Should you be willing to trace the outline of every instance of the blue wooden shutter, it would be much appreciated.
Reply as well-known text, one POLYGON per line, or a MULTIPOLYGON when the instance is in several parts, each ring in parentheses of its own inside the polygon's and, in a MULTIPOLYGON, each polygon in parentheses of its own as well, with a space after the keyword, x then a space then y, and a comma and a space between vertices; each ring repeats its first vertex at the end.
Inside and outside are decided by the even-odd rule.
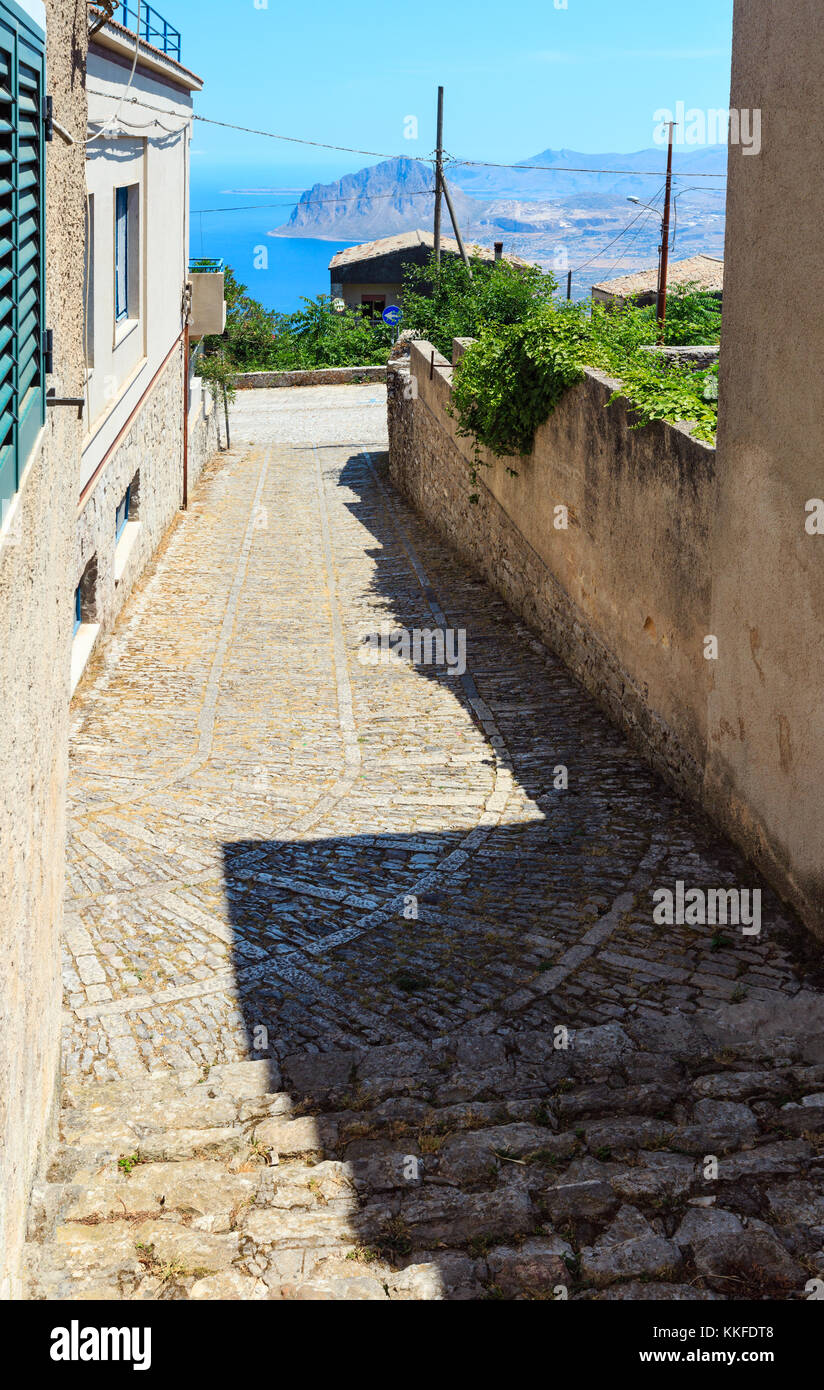
POLYGON ((45 416, 45 394, 43 348, 45 270, 44 223, 44 132, 42 115, 45 81, 45 34, 10 0, 0 0, 0 503, 14 494, 45 416))
POLYGON ((128 315, 128 229, 129 191, 127 187, 116 188, 116 202, 115 211, 116 219, 115 242, 115 302, 116 322, 125 319, 128 315))
POLYGON ((6 18, 0 10, 0 508, 14 495, 17 485, 14 409, 14 157, 15 149, 14 126, 15 118, 14 89, 15 46, 14 36, 2 21, 6 18))

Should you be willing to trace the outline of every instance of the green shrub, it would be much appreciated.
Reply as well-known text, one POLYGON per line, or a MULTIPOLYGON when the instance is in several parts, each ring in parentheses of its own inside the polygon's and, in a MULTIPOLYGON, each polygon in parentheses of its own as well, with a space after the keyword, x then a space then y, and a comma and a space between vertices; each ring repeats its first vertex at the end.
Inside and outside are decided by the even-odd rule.
POLYGON ((453 406, 459 421, 459 433, 474 437, 496 455, 524 454, 531 451, 535 430, 554 409, 564 392, 583 377, 587 328, 585 317, 576 311, 547 307, 522 323, 483 333, 476 344, 471 345, 460 361, 454 375, 453 406))
MULTIPOLYGON (((522 322, 501 328, 484 327, 455 368, 452 405, 460 433, 476 440, 476 462, 482 445, 496 456, 519 455, 530 452, 536 430, 554 409, 567 388, 582 380, 586 366, 599 369, 623 383, 610 399, 610 404, 620 396, 628 398, 636 415, 634 429, 658 420, 692 423, 693 436, 713 443, 717 424, 717 367, 698 371, 685 364, 673 365, 647 348, 657 343, 660 330, 653 310, 631 306, 615 311, 595 304, 589 314, 588 306, 542 302, 522 322)), ((699 336, 702 342, 713 341, 706 336, 711 323, 717 323, 716 310, 699 301, 709 298, 678 291, 673 300, 672 333, 679 337, 699 336)))
POLYGON ((291 314, 278 314, 272 344, 273 368, 277 370, 306 369, 326 367, 372 365, 386 363, 394 336, 394 330, 380 319, 370 319, 361 311, 349 309, 337 313, 333 308, 331 298, 321 295, 313 300, 303 298, 304 308, 291 314))
POLYGON ((413 330, 419 338, 428 340, 451 361, 453 337, 478 337, 482 332, 520 323, 551 299, 557 288, 556 279, 535 266, 519 266, 507 261, 489 262, 471 257, 472 277, 458 256, 446 255, 437 266, 433 255, 424 267, 408 265, 404 269, 403 328, 413 330))
POLYGON ((225 271, 226 329, 223 337, 207 337, 204 343, 205 359, 221 351, 238 372, 290 370, 386 363, 394 331, 380 320, 370 320, 357 310, 336 313, 328 296, 319 295, 314 299, 303 298, 304 308, 290 314, 269 310, 246 294, 246 286, 239 283, 231 269, 225 271))

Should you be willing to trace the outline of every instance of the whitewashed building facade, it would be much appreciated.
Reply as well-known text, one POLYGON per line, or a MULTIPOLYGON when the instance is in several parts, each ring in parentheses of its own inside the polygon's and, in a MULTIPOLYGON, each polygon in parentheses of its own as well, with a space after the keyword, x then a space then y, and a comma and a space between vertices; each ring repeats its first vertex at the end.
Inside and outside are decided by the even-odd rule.
POLYGON ((123 6, 91 36, 87 63, 88 131, 86 148, 87 208, 85 308, 85 423, 76 536, 72 689, 77 684, 99 633, 110 626, 216 443, 215 418, 197 380, 190 382, 188 345, 191 296, 188 259, 189 179, 193 97, 203 83, 180 62, 181 37, 167 25, 156 31, 123 6))

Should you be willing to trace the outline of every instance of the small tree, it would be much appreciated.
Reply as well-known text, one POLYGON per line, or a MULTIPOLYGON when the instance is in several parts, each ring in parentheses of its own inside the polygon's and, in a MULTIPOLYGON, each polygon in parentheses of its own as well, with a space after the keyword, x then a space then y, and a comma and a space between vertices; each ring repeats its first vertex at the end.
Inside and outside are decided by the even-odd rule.
POLYGON ((432 343, 446 358, 451 358, 453 337, 478 337, 483 330, 491 331, 524 321, 550 301, 557 288, 557 280, 536 266, 515 264, 506 260, 488 261, 472 256, 472 277, 459 257, 447 255, 437 265, 433 254, 423 267, 408 265, 404 268, 404 325, 432 343))
POLYGON ((273 338, 279 317, 275 311, 264 309, 262 305, 246 293, 246 286, 239 282, 231 268, 227 266, 224 277, 224 296, 226 304, 226 327, 223 335, 207 337, 203 342, 206 354, 227 352, 237 371, 264 370, 274 367, 273 338))
POLYGON ((203 357, 200 363, 200 376, 205 381, 216 405, 222 400, 224 411, 226 431, 226 448, 230 448, 230 434, 228 409, 229 403, 235 399, 236 393, 235 377, 237 369, 229 359, 225 351, 222 348, 203 357))

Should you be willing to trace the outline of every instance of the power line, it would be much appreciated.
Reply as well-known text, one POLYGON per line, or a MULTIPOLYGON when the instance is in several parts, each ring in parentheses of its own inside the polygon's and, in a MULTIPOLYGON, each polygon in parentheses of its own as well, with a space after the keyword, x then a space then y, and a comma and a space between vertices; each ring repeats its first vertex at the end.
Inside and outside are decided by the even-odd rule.
MULTIPOLYGON (((636 242, 638 238, 644 229, 643 226, 639 226, 631 238, 626 244, 618 258, 611 264, 607 270, 599 273, 605 279, 612 274, 622 260, 624 260, 628 254, 630 249, 636 242)), ((591 261, 587 265, 591 265, 598 261, 598 256, 591 261)), ((587 267, 579 267, 580 270, 587 267)))
MULTIPOLYGON (((644 209, 632 219, 622 231, 609 242, 594 256, 588 261, 575 268, 572 273, 576 274, 590 266, 632 229, 640 220, 644 216, 644 209)), ((653 201, 661 195, 662 188, 654 196, 653 201)))
MULTIPOLYGON (((589 174, 620 175, 644 177, 661 177, 662 171, 611 169, 576 168, 569 166, 548 166, 529 164, 506 164, 487 161, 460 159, 450 157, 450 162, 468 167, 485 167, 529 172, 538 171, 589 174)), ((711 179, 726 179, 726 174, 700 173, 689 170, 689 176, 711 179)))
POLYGON ((334 197, 310 198, 305 202, 295 201, 271 204, 253 204, 246 207, 229 207, 193 210, 193 214, 235 212, 246 212, 254 210, 299 206, 308 207, 321 203, 352 203, 364 198, 371 202, 376 200, 399 197, 403 199, 418 196, 433 196, 435 192, 434 188, 428 189, 407 191, 402 193, 372 194, 356 193, 346 197, 334 197))
MULTIPOLYGON (((193 113, 192 120, 243 133, 313 147, 383 159, 411 159, 410 155, 399 155, 354 147, 350 147, 248 127, 193 113)), ((450 162, 469 167, 487 167, 513 170, 588 174, 600 174, 637 177, 661 177, 661 170, 601 169, 574 168, 569 166, 551 166, 497 163, 496 162, 450 158, 450 162)), ((147 109, 169 114, 167 109, 155 107, 137 97, 128 97, 128 102, 140 105, 147 109)), ((722 174, 697 173, 691 170, 689 176, 710 179, 727 178, 722 174)), ((415 160, 420 163, 434 163, 434 159, 416 156, 415 160)))

